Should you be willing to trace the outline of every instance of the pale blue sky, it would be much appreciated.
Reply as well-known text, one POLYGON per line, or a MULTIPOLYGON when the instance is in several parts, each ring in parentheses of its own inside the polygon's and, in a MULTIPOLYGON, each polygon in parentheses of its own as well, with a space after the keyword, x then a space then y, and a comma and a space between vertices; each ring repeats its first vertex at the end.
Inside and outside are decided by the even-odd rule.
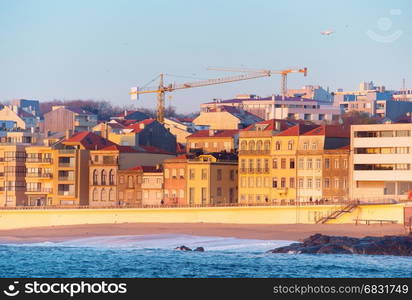
MULTIPOLYGON (((402 77, 407 79, 408 86, 412 87, 411 35, 412 25, 412 1, 258 1, 176 1, 77 0, 65 1, 41 0, 0 0, 0 102, 16 98, 29 98, 43 101, 55 99, 104 99, 120 105, 133 103, 127 95, 131 86, 145 84, 161 72, 203 78, 212 78, 230 74, 207 71, 208 66, 244 67, 281 69, 287 67, 309 67, 308 78, 295 73, 289 76, 289 87, 297 88, 305 84, 318 84, 332 88, 356 89, 361 80, 372 80, 389 88, 401 88, 402 77), (390 43, 383 43, 369 37, 367 30, 373 30, 380 38, 401 30, 401 37, 390 43), (332 29, 337 32, 330 36, 322 36, 319 31, 332 29), (390 9, 400 9, 394 15, 390 9)), ((172 104, 181 112, 198 111, 200 103, 216 98, 229 98, 239 93, 252 93, 264 96, 279 92, 279 77, 272 77, 216 86, 173 92, 172 104)), ((145 95, 136 106, 154 106, 155 95, 145 95)), ((166 81, 184 82, 192 79, 169 77, 166 81)))

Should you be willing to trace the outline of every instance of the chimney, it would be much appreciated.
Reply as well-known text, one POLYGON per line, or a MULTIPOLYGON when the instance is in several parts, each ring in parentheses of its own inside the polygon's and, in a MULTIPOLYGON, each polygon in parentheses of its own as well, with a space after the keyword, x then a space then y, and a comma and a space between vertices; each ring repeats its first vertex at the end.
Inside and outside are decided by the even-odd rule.
POLYGON ((65 135, 65 139, 69 139, 72 135, 72 130, 66 130, 65 135))
POLYGON ((280 121, 275 121, 275 129, 276 131, 280 131, 281 129, 281 125, 280 121))
POLYGON ((124 117, 128 116, 127 115, 127 109, 125 109, 124 113, 124 117))

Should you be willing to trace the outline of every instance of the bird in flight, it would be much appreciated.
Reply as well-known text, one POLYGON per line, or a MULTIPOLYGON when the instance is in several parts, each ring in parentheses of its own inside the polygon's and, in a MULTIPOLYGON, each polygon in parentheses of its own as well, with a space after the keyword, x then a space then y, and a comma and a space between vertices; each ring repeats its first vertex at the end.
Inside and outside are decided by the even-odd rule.
POLYGON ((334 31, 332 30, 328 30, 320 32, 322 35, 330 35, 334 33, 334 31))

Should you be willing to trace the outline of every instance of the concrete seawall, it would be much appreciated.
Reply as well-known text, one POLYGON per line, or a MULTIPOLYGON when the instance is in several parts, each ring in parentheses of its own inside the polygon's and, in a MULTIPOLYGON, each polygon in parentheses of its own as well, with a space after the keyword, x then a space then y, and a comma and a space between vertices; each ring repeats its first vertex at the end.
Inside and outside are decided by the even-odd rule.
MULTIPOLYGON (((51 226, 89 224, 139 223, 202 223, 253 224, 294 224, 298 223, 309 224, 314 224, 316 219, 329 214, 341 206, 321 205, 303 206, 298 208, 294 206, 232 207, 175 208, 148 208, 94 209, 43 209, 21 210, 0 210, 0 229, 10 229, 51 226)), ((354 223, 354 219, 393 220, 403 225, 403 216, 404 205, 360 205, 350 213, 345 214, 335 220, 331 220, 327 223, 343 224, 348 223, 354 223)))

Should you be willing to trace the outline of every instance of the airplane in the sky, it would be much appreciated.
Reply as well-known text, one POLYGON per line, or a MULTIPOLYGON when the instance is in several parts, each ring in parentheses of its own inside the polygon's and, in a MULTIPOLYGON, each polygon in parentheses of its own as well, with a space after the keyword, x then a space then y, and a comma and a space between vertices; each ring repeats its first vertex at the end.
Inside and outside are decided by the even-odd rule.
POLYGON ((319 32, 323 35, 330 35, 335 32, 332 30, 327 30, 325 31, 319 32))

